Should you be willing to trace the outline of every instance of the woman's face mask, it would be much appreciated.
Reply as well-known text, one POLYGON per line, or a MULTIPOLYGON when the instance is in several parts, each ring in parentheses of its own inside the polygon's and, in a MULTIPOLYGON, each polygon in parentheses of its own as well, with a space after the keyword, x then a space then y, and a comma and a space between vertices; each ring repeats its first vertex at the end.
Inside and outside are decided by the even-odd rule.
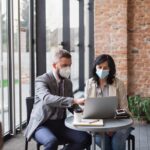
POLYGON ((109 74, 109 70, 97 69, 96 68, 96 73, 100 79, 102 79, 106 78, 109 74))
POLYGON ((63 67, 59 69, 59 75, 64 78, 69 78, 69 77, 71 73, 71 69, 68 65, 67 67, 63 67))

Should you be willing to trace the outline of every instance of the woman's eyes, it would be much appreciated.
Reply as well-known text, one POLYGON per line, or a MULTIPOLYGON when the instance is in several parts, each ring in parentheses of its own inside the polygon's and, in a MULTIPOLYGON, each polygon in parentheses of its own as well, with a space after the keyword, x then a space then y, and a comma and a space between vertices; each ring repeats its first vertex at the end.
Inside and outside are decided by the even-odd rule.
POLYGON ((97 69, 101 69, 106 70, 109 68, 104 67, 106 68, 102 67, 98 67, 97 69))

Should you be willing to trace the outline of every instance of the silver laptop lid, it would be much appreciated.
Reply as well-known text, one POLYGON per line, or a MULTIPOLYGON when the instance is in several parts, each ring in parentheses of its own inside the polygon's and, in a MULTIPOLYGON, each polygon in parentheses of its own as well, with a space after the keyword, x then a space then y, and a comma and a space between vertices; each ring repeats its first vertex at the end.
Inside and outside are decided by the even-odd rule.
POLYGON ((83 118, 88 119, 98 119, 113 118, 115 117, 115 113, 118 105, 117 97, 115 96, 111 96, 107 97, 103 97, 93 98, 88 98, 85 102, 85 104, 83 114, 83 118))

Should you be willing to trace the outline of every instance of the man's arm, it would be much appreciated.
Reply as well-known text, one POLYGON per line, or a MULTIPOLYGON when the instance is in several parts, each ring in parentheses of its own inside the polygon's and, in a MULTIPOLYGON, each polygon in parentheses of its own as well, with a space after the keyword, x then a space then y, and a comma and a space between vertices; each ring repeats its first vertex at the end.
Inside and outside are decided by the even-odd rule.
POLYGON ((43 105, 50 105, 52 107, 70 107, 74 104, 82 104, 84 103, 84 99, 82 98, 78 99, 74 99, 71 94, 70 97, 67 97, 55 95, 51 93, 47 83, 46 84, 46 79, 42 78, 38 78, 35 82, 35 96, 37 96, 37 100, 39 97, 39 100, 43 100, 43 105))
POLYGON ((43 79, 38 79, 37 81, 36 79, 35 86, 35 95, 41 100, 43 100, 43 104, 45 105, 49 105, 53 107, 70 107, 73 103, 73 98, 71 97, 66 97, 55 95, 53 95, 50 91, 50 89, 49 89, 47 84, 46 81, 42 80, 43 79))

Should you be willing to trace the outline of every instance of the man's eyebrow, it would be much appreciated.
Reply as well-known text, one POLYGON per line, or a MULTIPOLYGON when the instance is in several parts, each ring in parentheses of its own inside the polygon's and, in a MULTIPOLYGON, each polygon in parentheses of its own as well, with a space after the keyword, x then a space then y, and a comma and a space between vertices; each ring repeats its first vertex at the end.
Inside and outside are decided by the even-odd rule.
POLYGON ((72 64, 62 64, 62 66, 70 66, 72 64))

